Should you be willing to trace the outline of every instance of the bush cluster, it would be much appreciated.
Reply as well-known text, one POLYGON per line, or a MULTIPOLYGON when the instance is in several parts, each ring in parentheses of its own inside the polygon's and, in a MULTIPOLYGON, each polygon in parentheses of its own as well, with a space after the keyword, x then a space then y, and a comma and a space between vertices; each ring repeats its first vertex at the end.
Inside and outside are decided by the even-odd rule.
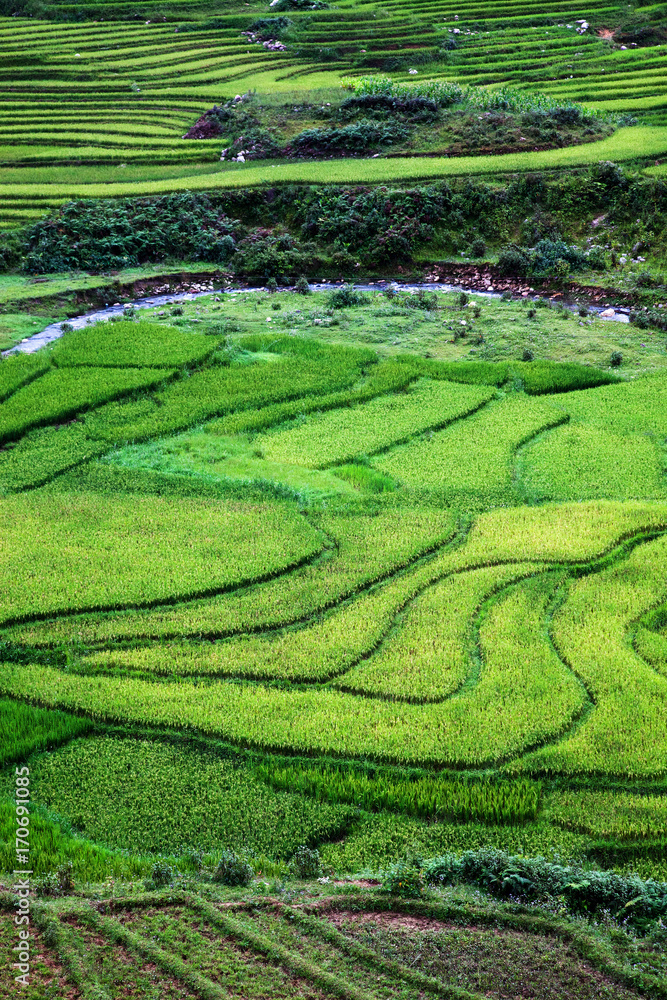
POLYGON ((157 861, 152 870, 151 880, 152 886, 156 888, 160 888, 170 884, 174 878, 174 871, 171 865, 164 861, 157 861))
POLYGON ((272 6, 272 10, 276 12, 291 10, 311 10, 324 9, 329 7, 329 3, 324 0, 280 0, 272 6))
MULTIPOLYGON (((231 190, 206 194, 183 194, 148 198, 71 202, 13 237, 6 255, 0 246, 7 267, 23 255, 26 269, 35 273, 79 269, 93 271, 176 258, 232 264, 236 248, 255 226, 279 226, 289 217, 292 235, 315 241, 341 274, 352 275, 359 259, 370 266, 389 260, 411 260, 417 248, 437 237, 440 247, 481 251, 482 244, 494 245, 530 216, 531 223, 518 244, 506 244, 500 257, 506 273, 563 273, 578 266, 604 268, 604 256, 598 247, 585 251, 567 244, 558 234, 566 220, 604 209, 618 239, 636 240, 638 225, 651 226, 657 235, 651 239, 651 250, 658 251, 665 241, 667 209, 667 183, 659 179, 627 176, 617 164, 600 162, 587 171, 550 181, 541 172, 519 175, 503 188, 472 179, 451 183, 442 181, 410 188, 288 185, 279 188, 231 190)), ((309 264, 280 262, 274 273, 310 274, 313 246, 295 245, 309 264)), ((262 236, 281 236, 266 228, 254 232, 251 243, 256 244, 262 236)), ((246 242, 241 264, 252 247, 246 242)), ((262 267, 247 273, 267 274, 262 267)))
POLYGON ((662 331, 667 331, 667 310, 649 309, 643 311, 631 311, 629 317, 631 323, 640 329, 644 329, 655 328, 662 331))
POLYGON ((58 867, 57 871, 47 873, 41 876, 36 879, 35 888, 38 896, 64 896, 72 893, 74 889, 73 862, 69 860, 58 867))
POLYGON ((329 308, 334 309, 338 309, 362 305, 368 300, 363 293, 356 290, 353 286, 344 285, 336 289, 330 294, 328 301, 329 308))
POLYGON ((302 879, 315 878, 320 876, 322 871, 319 850, 302 845, 295 852, 290 862, 290 869, 295 876, 302 879))
POLYGON ((566 866, 549 862, 540 857, 532 858, 511 855, 493 848, 484 848, 474 851, 468 851, 459 856, 448 854, 433 859, 424 866, 424 879, 434 885, 461 882, 476 885, 493 895, 528 900, 544 898, 564 898, 569 908, 576 912, 611 911, 615 917, 641 927, 650 921, 667 916, 667 884, 649 880, 644 881, 636 875, 623 876, 611 871, 586 870, 579 866, 566 866))
POLYGON ((390 145, 409 136, 409 129, 397 122, 380 123, 371 119, 364 118, 354 123, 338 128, 316 128, 306 129, 294 137, 286 151, 287 155, 303 155, 314 156, 328 153, 351 154, 364 152, 369 149, 390 145))
POLYGON ((288 17, 262 17, 257 19, 250 25, 248 31, 255 33, 260 39, 270 39, 277 38, 288 29, 293 26, 294 22, 288 17))
POLYGON ((426 882, 423 869, 416 861, 403 860, 386 870, 382 881, 382 888, 394 895, 406 898, 421 898, 427 890, 426 882))
POLYGON ((215 262, 226 262, 234 252, 240 223, 230 218, 205 195, 183 193, 154 198, 128 199, 94 199, 69 202, 53 213, 40 220, 28 231, 24 265, 26 271, 37 274, 81 269, 93 272, 128 267, 176 256, 215 262))
POLYGON ((437 101, 432 98, 419 96, 406 98, 400 98, 390 94, 366 94, 345 99, 340 106, 340 114, 346 117, 354 115, 360 112, 367 113, 391 114, 409 119, 413 121, 430 122, 438 116, 439 108, 437 101))
POLYGON ((329 187, 321 190, 304 208, 303 232, 337 248, 358 253, 371 261, 382 261, 388 259, 410 259, 415 248, 421 243, 431 239, 434 234, 433 224, 447 213, 447 195, 433 186, 403 191, 389 191, 385 187, 362 191, 329 187))
POLYGON ((238 250, 234 258, 234 267, 240 273, 275 277, 309 272, 321 265, 317 247, 311 243, 305 243, 298 241, 288 233, 277 233, 264 229, 257 229, 244 238, 238 245, 238 250))
POLYGON ((227 886, 248 886, 254 874, 254 870, 245 857, 230 850, 226 850, 222 854, 213 875, 213 880, 227 886))
POLYGON ((603 250, 597 246, 587 250, 582 250, 575 245, 567 244, 563 239, 542 239, 532 248, 523 247, 516 244, 508 244, 500 251, 498 265, 502 275, 527 275, 539 277, 553 276, 563 278, 567 277, 570 272, 587 269, 604 270, 606 266, 603 250))

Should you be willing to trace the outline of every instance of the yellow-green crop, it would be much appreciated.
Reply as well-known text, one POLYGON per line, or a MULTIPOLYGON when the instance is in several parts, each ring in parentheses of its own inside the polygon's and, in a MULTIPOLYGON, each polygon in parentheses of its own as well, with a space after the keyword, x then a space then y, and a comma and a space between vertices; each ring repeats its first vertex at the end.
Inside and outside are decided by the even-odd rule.
POLYGON ((179 501, 143 496, 106 497, 98 494, 36 493, 0 498, 0 620, 6 622, 92 608, 144 605, 186 596, 225 590, 284 570, 312 557, 321 549, 323 538, 288 503, 255 503, 190 500, 179 501))
POLYGON ((257 440, 259 448, 268 459, 321 468, 343 463, 363 454, 371 454, 429 429, 443 426, 472 412, 493 397, 493 391, 485 387, 460 385, 448 382, 425 382, 406 392, 383 396, 354 408, 339 408, 318 416, 312 416, 303 423, 287 430, 261 435, 257 440))

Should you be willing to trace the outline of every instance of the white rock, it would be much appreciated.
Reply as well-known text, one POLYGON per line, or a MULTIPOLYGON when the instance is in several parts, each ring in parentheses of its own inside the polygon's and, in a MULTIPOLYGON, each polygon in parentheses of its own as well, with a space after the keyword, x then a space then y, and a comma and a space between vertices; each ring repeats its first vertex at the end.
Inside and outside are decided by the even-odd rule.
POLYGON ((609 308, 604 310, 599 314, 603 318, 613 318, 615 315, 615 309, 609 308))

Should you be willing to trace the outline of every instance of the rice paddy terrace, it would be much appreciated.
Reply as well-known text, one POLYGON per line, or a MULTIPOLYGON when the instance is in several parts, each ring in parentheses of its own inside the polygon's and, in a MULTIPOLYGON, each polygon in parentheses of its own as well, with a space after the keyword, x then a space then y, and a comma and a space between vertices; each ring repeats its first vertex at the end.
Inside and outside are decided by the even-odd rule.
MULTIPOLYGON (((664 365, 633 379, 573 362, 441 360, 371 348, 371 322, 387 341, 414 312, 404 296, 373 294, 331 310, 335 297, 221 293, 142 321, 130 317, 66 332, 52 347, 0 362, 0 554, 1 864, 6 873, 15 865, 15 771, 29 767, 33 913, 31 987, 36 1000, 55 987, 101 998, 150 995, 351 997, 512 996, 519 980, 533 997, 662 996, 666 988, 661 936, 666 903, 667 490, 664 470, 667 388, 664 365)), ((460 323, 460 297, 438 295, 428 323, 460 323)), ((507 325, 534 323, 519 303, 507 325)), ((11 955, 10 921, 0 933, 0 951, 11 955)), ((14 906, 9 875, 0 906, 14 906)))
MULTIPOLYGON (((3 301, 2 347, 16 343, 37 325, 130 297, 132 280, 150 270, 168 299, 173 268, 201 270, 200 296, 72 329, 46 348, 0 358, 0 913, 16 907, 17 817, 30 816, 31 1000, 202 997, 421 1000, 425 997, 571 1000, 667 997, 667 369, 660 159, 667 155, 665 5, 408 2, 114 2, 10 7, 0 19, 0 211, 3 301), (450 256, 459 255, 504 297, 362 285, 391 269, 444 281, 450 256), (581 300, 569 311, 537 292, 574 289, 579 280, 622 286, 633 305, 632 324, 606 323, 581 300), (305 276, 325 275, 338 285, 313 292, 305 276), (358 144, 338 155, 342 133, 358 144), (266 287, 229 293, 246 280, 266 287)), ((0 953, 11 966, 16 927, 2 919, 0 953)))
POLYGON ((628 160, 667 153, 665 122, 667 39, 664 35, 664 5, 632 6, 566 3, 552 7, 511 2, 498 5, 405 2, 382 4, 343 0, 334 7, 311 10, 272 8, 264 4, 177 4, 163 10, 161 4, 53 4, 42 7, 43 18, 14 16, 0 22, 0 216, 6 227, 28 221, 70 197, 155 193, 168 190, 247 185, 322 177, 319 167, 280 163, 264 169, 248 164, 219 164, 220 143, 214 139, 183 141, 182 136, 206 109, 247 90, 283 96, 287 103, 337 87, 342 78, 380 70, 399 80, 442 79, 468 86, 511 87, 638 117, 637 128, 622 127, 603 143, 537 155, 527 151, 516 160, 495 163, 491 157, 431 161, 395 159, 390 163, 329 164, 326 175, 337 181, 386 181, 584 164, 601 159, 628 160), (273 17, 274 28, 250 30, 273 17), (276 36, 285 42, 261 41, 276 36))

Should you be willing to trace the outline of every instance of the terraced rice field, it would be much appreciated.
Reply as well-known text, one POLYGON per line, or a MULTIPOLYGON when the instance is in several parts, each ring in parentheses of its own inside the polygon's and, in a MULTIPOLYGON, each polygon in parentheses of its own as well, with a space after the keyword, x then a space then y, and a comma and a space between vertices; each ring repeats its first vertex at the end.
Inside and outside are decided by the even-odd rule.
MULTIPOLYGON (((172 4, 111 2, 51 3, 0 17, 0 228, 15 229, 70 200, 230 188, 228 216, 204 196, 127 204, 87 202, 32 230, 28 271, 103 271, 99 296, 125 296, 113 269, 190 254, 198 267, 225 266, 274 286, 230 295, 206 274, 207 296, 72 329, 46 349, 0 357, 0 912, 31 907, 29 1000, 134 998, 416 1000, 663 998, 667 996, 667 392, 660 277, 639 270, 660 243, 641 204, 633 292, 651 297, 652 308, 626 327, 530 299, 538 239, 553 249, 553 274, 565 280, 570 266, 615 267, 622 240, 599 247, 602 192, 621 190, 632 215, 667 149, 667 36, 661 7, 561 4, 348 0, 334 4, 177 0, 172 4), (497 90, 515 101, 511 132, 529 104, 537 135, 554 109, 572 118, 539 149, 515 144, 483 155, 403 155, 416 133, 400 108, 392 127, 408 146, 334 159, 297 158, 289 114, 277 159, 220 161, 222 138, 185 139, 185 133, 207 110, 251 89, 299 117, 340 98, 342 80, 380 72, 400 83, 430 80, 456 87, 452 118, 482 132, 497 90), (520 232, 528 268, 516 302, 390 289, 276 290, 312 267, 415 266, 425 241, 442 250, 488 209, 502 241, 510 240, 509 188, 516 222, 532 212, 542 228, 520 232), (581 252, 555 230, 561 196, 515 208, 541 171, 586 167, 603 159, 636 166, 634 178, 610 164, 576 174, 565 201, 596 185, 584 224, 597 229, 581 252), (490 184, 404 190, 402 182, 485 174, 490 184), (30 866, 30 897, 11 889, 19 866, 30 866), (268 43, 254 22, 279 17, 268 43), (618 117, 597 118, 571 102, 618 117)), ((12 275, 2 295, 22 295, 21 329, 33 329, 32 285, 12 275)), ((449 135, 449 105, 421 99, 410 105, 449 135)), ((0 953, 11 968, 18 924, 0 923, 0 953)), ((486 258, 485 240, 465 236, 467 260, 486 258)), ((67 294, 90 280, 62 277, 48 286, 67 294)), ((0 253, 20 255, 5 232, 0 253)))
MULTIPOLYGON (((76 5, 76 22, 70 4, 46 6, 48 20, 16 17, 0 22, 0 221, 5 228, 25 223, 70 198, 124 194, 146 195, 163 191, 322 179, 321 165, 281 165, 262 170, 249 164, 219 164, 220 142, 214 139, 183 141, 182 134, 207 109, 249 89, 283 95, 288 103, 339 85, 341 78, 374 70, 389 71, 397 80, 442 79, 483 87, 511 86, 612 111, 638 113, 643 127, 582 148, 505 158, 485 157, 421 162, 399 159, 379 164, 330 164, 326 172, 331 181, 375 182, 584 164, 601 159, 625 160, 667 153, 665 126, 667 47, 657 35, 650 47, 622 47, 604 37, 633 17, 635 9, 600 3, 582 7, 574 2, 547 8, 511 2, 490 8, 476 3, 388 3, 343 0, 333 9, 288 12, 294 28, 284 50, 272 50, 242 34, 269 10, 264 4, 231 3, 213 11, 203 4, 180 4, 164 12, 156 5, 101 4, 76 5), (575 30, 585 17, 590 26, 582 35, 575 30)), ((660 25, 660 7, 648 5, 634 17, 644 26, 660 25)))
POLYGON ((7 583, 1 616, 9 656, 0 679, 4 695, 129 725, 186 727, 245 746, 445 768, 491 767, 514 774, 663 779, 665 772, 664 678, 625 643, 626 632, 640 616, 665 600, 667 501, 662 463, 665 375, 552 395, 544 373, 539 397, 512 390, 512 376, 497 389, 492 365, 467 373, 466 362, 432 369, 435 381, 401 364, 401 391, 391 390, 393 365, 368 350, 265 335, 237 340, 249 361, 231 362, 222 341, 165 326, 124 322, 67 333, 41 362, 20 355, 1 364, 8 394, 0 409, 5 448, 0 457, 7 583), (156 351, 171 366, 190 359, 187 379, 177 369, 155 369, 156 351), (356 398, 370 371, 378 387, 371 401, 356 398), (326 413, 309 413, 310 401, 334 391, 326 413), (80 365, 83 349, 107 367, 80 365), (638 465, 610 459, 636 450, 638 465), (287 378, 294 403, 281 412, 287 378), (79 398, 62 382, 76 373, 79 398), (138 334, 150 329, 153 354, 138 334))
POLYGON ((33 976, 73 983, 97 996, 146 995, 147 981, 166 995, 358 997, 480 996, 493 985, 532 981, 541 995, 632 997, 665 988, 662 951, 646 944, 641 975, 623 949, 614 957, 566 919, 523 915, 502 902, 508 877, 523 900, 559 893, 566 913, 631 912, 633 933, 658 934, 664 902, 660 879, 667 872, 665 608, 667 604, 667 491, 664 474, 667 378, 660 372, 625 381, 607 371, 571 364, 488 363, 383 357, 370 348, 262 331, 251 294, 235 307, 263 332, 228 335, 200 322, 118 321, 67 332, 50 350, 0 361, 0 520, 1 763, 0 863, 6 872, 15 864, 13 781, 17 765, 29 767, 31 852, 35 887, 33 976), (363 870, 374 878, 338 890, 332 876, 363 870), (381 878, 394 897, 427 895, 427 902, 402 903, 373 888, 381 878), (455 980, 451 955, 461 952, 473 971, 455 980), (447 937, 452 922, 471 926, 472 938, 447 937), (581 863, 617 867, 582 879, 581 863), (228 864, 236 865, 248 896, 239 897, 228 864), (405 925, 428 938, 402 939, 405 925))

